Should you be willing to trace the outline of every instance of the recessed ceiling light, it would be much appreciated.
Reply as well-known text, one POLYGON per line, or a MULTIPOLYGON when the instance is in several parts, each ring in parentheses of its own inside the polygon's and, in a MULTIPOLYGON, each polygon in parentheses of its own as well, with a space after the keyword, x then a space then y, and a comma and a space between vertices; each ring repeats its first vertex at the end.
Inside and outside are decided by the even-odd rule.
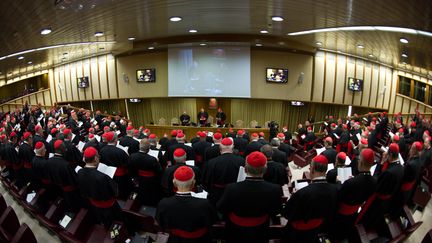
POLYGON ((367 55, 371 58, 373 58, 375 56, 372 54, 367 55))
POLYGON ((405 53, 402 53, 401 57, 402 55, 402 57, 407 58, 409 56, 405 53))
POLYGON ((280 16, 272 16, 272 18, 271 18, 273 21, 280 22, 284 20, 284 18, 280 16))
POLYGON ((260 30, 261 35, 262 34, 265 34, 270 33, 266 30, 260 30))
POLYGON ((197 33, 198 31, 194 29, 190 29, 189 32, 190 33, 197 33))
POLYGON ((155 47, 151 46, 147 48, 150 50, 153 50, 154 48, 155 47))
POLYGON ((260 43, 256 43, 255 46, 260 47, 264 46, 260 43))
POLYGON ((200 46, 206 46, 208 44, 204 43, 200 43, 200 46))
POLYGON ((182 20, 182 18, 178 16, 172 16, 174 17, 170 17, 169 20, 173 22, 177 22, 182 20))
POLYGON ((40 33, 42 34, 40 35, 47 35, 51 33, 52 32, 51 28, 44 28, 46 29, 42 29, 40 33))
POLYGON ((135 37, 129 37, 128 40, 130 41, 134 41, 135 39, 135 37))
POLYGON ((364 45, 358 44, 357 47, 361 49, 365 48, 364 47, 364 45))
POLYGON ((315 44, 318 46, 322 46, 322 42, 316 42, 315 44))
POLYGON ((400 42, 405 44, 409 43, 408 39, 402 37, 401 39, 400 37, 400 42))
POLYGON ((32 64, 32 61, 29 61, 28 64, 32 64))
POLYGON ((20 60, 24 59, 24 56, 20 56, 19 55, 18 60, 20 60))
POLYGON ((100 37, 104 35, 104 33, 102 32, 95 32, 94 36, 96 37, 100 37))

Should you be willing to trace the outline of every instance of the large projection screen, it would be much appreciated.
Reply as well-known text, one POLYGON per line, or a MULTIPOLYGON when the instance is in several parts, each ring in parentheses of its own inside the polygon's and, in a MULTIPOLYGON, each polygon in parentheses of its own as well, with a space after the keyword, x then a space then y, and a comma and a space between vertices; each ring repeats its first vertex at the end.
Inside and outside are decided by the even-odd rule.
POLYGON ((199 97, 229 97, 250 98, 250 47, 232 46, 234 47, 222 46, 212 47, 200 47, 168 48, 168 96, 175 97, 182 97, 186 96, 199 97))

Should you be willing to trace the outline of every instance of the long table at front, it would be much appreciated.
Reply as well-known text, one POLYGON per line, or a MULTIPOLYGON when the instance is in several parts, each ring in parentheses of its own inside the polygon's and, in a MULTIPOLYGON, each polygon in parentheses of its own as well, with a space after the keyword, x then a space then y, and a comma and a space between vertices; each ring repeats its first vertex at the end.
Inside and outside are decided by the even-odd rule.
MULTIPOLYGON (((188 141, 192 138, 195 137, 198 131, 209 131, 213 132, 217 132, 218 128, 224 136, 229 130, 229 128, 206 127, 183 126, 160 125, 146 125, 146 128, 150 129, 151 133, 155 134, 160 138, 164 136, 166 133, 169 137, 170 135, 172 130, 177 129, 181 129, 185 134, 188 141)), ((236 131, 242 129, 246 131, 250 134, 255 133, 264 132, 266 140, 267 139, 269 138, 269 129, 267 128, 233 128, 235 132, 236 131)))

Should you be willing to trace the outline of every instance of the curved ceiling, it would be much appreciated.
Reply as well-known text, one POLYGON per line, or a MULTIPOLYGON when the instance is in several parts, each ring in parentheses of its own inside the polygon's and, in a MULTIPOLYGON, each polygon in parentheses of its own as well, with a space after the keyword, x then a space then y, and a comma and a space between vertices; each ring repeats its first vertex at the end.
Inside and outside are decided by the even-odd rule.
MULTIPOLYGON (((4 0, 0 2, 0 57, 26 50, 48 46, 69 43, 108 41, 113 43, 90 44, 45 50, 24 54, 24 59, 18 60, 16 56, 0 60, 0 75, 25 69, 50 66, 68 61, 102 53, 111 52, 116 54, 130 51, 149 40, 159 40, 182 36, 182 41, 187 41, 189 36, 205 36, 217 34, 254 36, 250 41, 253 46, 262 38, 266 40, 263 47, 268 46, 291 49, 298 43, 301 49, 308 51, 319 47, 360 56, 396 66, 404 61, 413 66, 432 70, 432 37, 394 32, 368 31, 337 31, 294 36, 286 34, 306 30, 346 26, 389 26, 410 28, 423 31, 432 32, 432 1, 428 0, 407 1, 403 0, 383 0, 379 1, 361 0, 303 0, 299 1, 287 0, 260 1, 252 0, 99 0, 4 0), (181 16, 183 21, 175 22, 168 21, 171 16, 181 16), (51 28, 52 32, 46 36, 39 33, 45 28, 51 28), (271 16, 280 16, 285 19, 280 22, 273 21, 271 16), (403 44, 398 40, 402 37, 408 38, 409 43, 403 44), (105 33, 100 38, 93 35, 98 31, 105 33), (408 58, 401 58, 402 52, 408 54, 408 58), (190 29, 198 30, 198 33, 189 33, 190 29), (317 46, 315 42, 321 42, 323 46, 317 46), (267 34, 259 33, 266 29, 267 34), (134 41, 127 40, 134 36, 134 41), (365 48, 357 48, 361 44, 365 48)), ((155 49, 164 47, 155 45, 155 49)))

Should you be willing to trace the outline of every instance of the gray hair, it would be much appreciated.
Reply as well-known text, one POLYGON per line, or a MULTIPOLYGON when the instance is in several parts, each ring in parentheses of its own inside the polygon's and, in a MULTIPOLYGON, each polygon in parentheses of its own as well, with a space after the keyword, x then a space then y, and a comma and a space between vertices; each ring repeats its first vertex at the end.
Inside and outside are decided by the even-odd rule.
POLYGON ((279 147, 281 142, 280 142, 279 138, 276 137, 271 140, 271 145, 275 147, 279 147))
POLYGON ((261 152, 268 158, 272 158, 273 153, 273 149, 270 145, 266 144, 267 145, 263 145, 260 149, 260 153, 261 152))
POLYGON ((150 141, 149 143, 148 139, 142 139, 140 142, 139 148, 141 152, 148 153, 150 149, 150 141))

